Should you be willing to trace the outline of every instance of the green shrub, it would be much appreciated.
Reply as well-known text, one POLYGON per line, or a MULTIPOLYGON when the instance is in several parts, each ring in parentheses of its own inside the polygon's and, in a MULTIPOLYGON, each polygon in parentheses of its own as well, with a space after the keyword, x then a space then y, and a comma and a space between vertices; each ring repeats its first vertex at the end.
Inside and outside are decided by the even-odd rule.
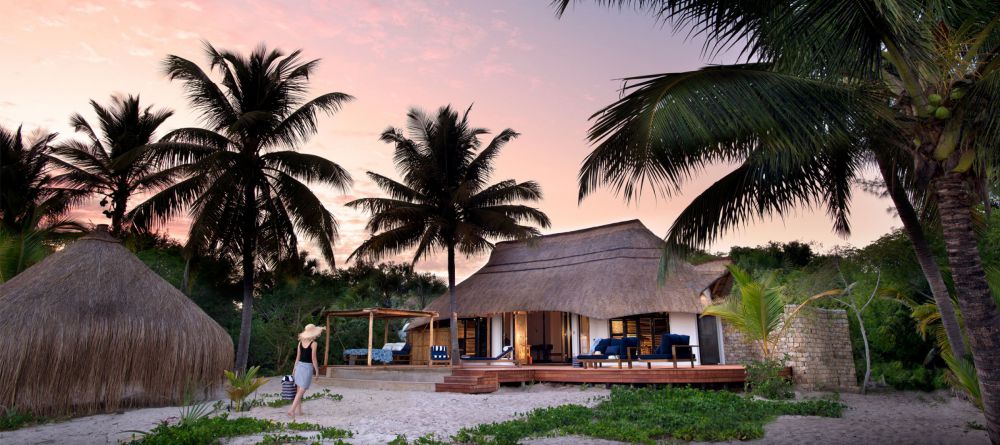
POLYGON ((243 373, 239 373, 225 370, 224 373, 228 381, 228 385, 226 391, 232 403, 233 411, 238 412, 249 409, 254 405, 245 403, 245 399, 266 383, 267 379, 263 377, 257 377, 260 366, 253 366, 243 373))
POLYGON ((747 377, 745 387, 747 392, 752 395, 775 400, 794 398, 793 383, 788 379, 780 374, 784 369, 784 360, 774 359, 767 360, 752 361, 746 365, 746 369, 747 377))
POLYGON ((0 410, 0 431, 5 431, 18 429, 40 421, 41 420, 26 412, 20 412, 13 408, 0 410))
POLYGON ((592 408, 576 405, 568 405, 534 410, 519 418, 509 421, 462 429, 452 440, 459 443, 490 444, 515 444, 528 437, 566 435, 581 435, 611 440, 651 444, 663 439, 690 441, 711 441, 748 440, 763 437, 763 425, 781 415, 807 415, 837 417, 841 415, 843 405, 833 400, 813 400, 797 402, 756 400, 726 391, 705 391, 687 388, 645 389, 613 388, 610 396, 592 408))
POLYGON ((944 374, 939 370, 918 365, 913 367, 906 367, 902 362, 896 361, 889 362, 878 362, 872 364, 872 377, 874 381, 883 381, 888 385, 899 390, 916 390, 929 391, 939 389, 944 389, 948 387, 944 374))

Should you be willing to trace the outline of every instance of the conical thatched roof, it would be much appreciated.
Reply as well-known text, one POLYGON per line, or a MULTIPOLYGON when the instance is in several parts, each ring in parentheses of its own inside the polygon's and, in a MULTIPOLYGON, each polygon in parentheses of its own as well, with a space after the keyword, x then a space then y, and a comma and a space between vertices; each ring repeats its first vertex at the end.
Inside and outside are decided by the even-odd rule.
MULTIPOLYGON (((697 266, 682 262, 674 267, 664 284, 659 285, 657 280, 664 242, 637 220, 633 220, 576 231, 543 236, 527 242, 502 242, 497 244, 487 264, 457 286, 458 312, 460 316, 485 315, 513 311, 564 311, 602 319, 652 312, 677 312, 700 313, 710 301, 701 297, 703 291, 711 287, 727 274, 724 261, 716 261, 697 266)), ((449 300, 447 294, 431 302, 426 309, 438 312, 447 319, 449 300)), ((413 326, 424 323, 418 319, 413 326)))
POLYGON ((234 344, 228 334, 183 293, 161 278, 107 233, 106 228, 100 228, 57 252, 0 286, 0 406, 13 407, 40 415, 77 415, 114 411, 128 407, 176 404, 183 399, 185 391, 194 391, 196 396, 215 391, 222 381, 224 370, 232 365, 234 344))

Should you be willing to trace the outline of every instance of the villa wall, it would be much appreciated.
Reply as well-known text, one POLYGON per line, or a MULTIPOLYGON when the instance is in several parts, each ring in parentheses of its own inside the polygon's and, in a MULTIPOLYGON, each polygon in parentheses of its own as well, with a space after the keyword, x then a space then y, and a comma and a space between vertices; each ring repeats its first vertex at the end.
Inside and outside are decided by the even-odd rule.
MULTIPOLYGON (((833 389, 851 391, 857 391, 858 387, 853 358, 847 314, 845 310, 833 309, 808 308, 802 310, 779 341, 776 352, 779 357, 783 354, 789 354, 788 366, 792 366, 794 382, 802 389, 833 389)), ((724 322, 725 363, 745 363, 761 356, 759 349, 746 341, 740 333, 724 322)), ((786 316, 795 309, 795 305, 786 305, 785 310, 786 316)))

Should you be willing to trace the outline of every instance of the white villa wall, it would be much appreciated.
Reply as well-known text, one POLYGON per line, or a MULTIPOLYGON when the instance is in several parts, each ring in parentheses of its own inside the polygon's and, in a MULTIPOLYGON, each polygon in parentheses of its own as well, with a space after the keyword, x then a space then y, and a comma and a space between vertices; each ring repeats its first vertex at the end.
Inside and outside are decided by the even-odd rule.
POLYGON ((570 330, 571 356, 575 357, 580 354, 580 344, 579 315, 573 313, 570 317, 570 330))
MULTIPOLYGON (((669 316, 670 332, 676 334, 686 335, 690 337, 690 344, 695 345, 699 344, 698 327, 698 315, 691 313, 679 313, 671 312, 669 316)), ((700 360, 701 354, 696 347, 694 350, 696 357, 696 364, 700 364, 700 360)))
MULTIPOLYGON (((607 319, 603 319, 591 318, 589 321, 589 326, 590 340, 592 344, 594 339, 601 339, 609 337, 609 324, 607 319)), ((589 352, 590 344, 582 346, 589 352)))
POLYGON ((502 350, 503 336, 503 315, 496 315, 491 318, 490 326, 491 330, 490 334, 491 338, 489 355, 496 355, 502 350))

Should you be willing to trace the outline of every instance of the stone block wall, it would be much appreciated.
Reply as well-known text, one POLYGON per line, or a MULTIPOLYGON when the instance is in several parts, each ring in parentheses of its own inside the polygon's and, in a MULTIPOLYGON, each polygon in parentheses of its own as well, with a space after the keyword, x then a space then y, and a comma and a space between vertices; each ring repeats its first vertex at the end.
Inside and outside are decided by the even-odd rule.
MULTIPOLYGON (((835 309, 806 308, 799 312, 778 342, 776 352, 778 357, 788 353, 789 358, 787 364, 792 367, 794 381, 801 389, 812 390, 826 389, 848 391, 858 391, 858 386, 855 371, 847 314, 845 310, 835 309)), ((740 332, 723 322, 724 355, 727 363, 744 363, 761 357, 760 349, 746 341, 740 332)), ((788 305, 784 308, 786 317, 795 309, 796 305, 788 305)))

